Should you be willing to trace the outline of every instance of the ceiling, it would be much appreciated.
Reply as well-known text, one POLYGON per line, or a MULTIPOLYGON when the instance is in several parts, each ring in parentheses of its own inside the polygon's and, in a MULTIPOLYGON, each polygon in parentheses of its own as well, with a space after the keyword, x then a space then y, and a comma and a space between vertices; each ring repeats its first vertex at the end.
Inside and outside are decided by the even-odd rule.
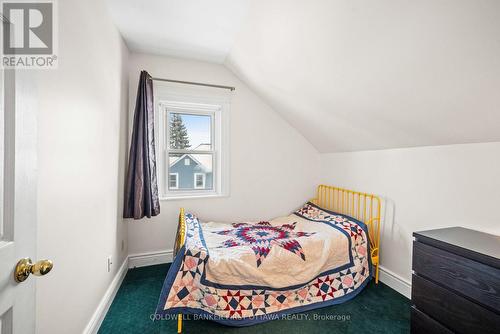
POLYGON ((131 51, 201 60, 219 63, 223 63, 233 43, 234 38, 248 10, 250 0, 149 0, 145 1, 131 0, 107 0, 113 19, 131 51))
POLYGON ((495 141, 500 141, 500 1, 496 0, 377 0, 313 0, 193 1, 149 1, 147 10, 138 6, 146 2, 109 0, 117 23, 131 50, 222 62, 262 97, 321 152, 335 152, 495 141))

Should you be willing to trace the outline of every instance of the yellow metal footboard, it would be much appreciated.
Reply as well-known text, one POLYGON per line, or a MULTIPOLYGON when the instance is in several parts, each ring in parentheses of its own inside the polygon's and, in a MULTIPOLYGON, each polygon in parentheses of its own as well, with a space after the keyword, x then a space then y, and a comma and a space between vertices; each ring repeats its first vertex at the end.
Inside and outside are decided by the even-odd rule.
POLYGON ((372 194, 364 193, 326 185, 319 185, 317 189, 317 196, 311 202, 323 208, 349 216, 365 223, 368 228, 372 261, 375 271, 375 282, 378 283, 379 273, 380 227, 381 201, 379 197, 372 194))
POLYGON ((180 249, 184 244, 185 240, 186 228, 185 216, 185 212, 184 208, 180 208, 178 224, 177 232, 174 247, 174 257, 180 249))
MULTIPOLYGON (((178 224, 177 232, 175 241, 174 250, 174 257, 180 249, 181 249, 185 242, 186 230, 185 212, 184 207, 180 209, 178 224)), ((177 333, 181 333, 182 331, 182 315, 180 312, 178 315, 178 324, 177 333)))

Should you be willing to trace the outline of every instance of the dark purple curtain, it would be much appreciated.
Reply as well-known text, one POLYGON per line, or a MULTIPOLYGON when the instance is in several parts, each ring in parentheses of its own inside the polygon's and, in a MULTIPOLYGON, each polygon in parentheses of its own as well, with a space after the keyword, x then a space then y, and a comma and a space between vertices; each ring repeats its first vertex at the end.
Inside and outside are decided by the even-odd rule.
POLYGON ((141 71, 135 107, 132 138, 131 142, 127 175, 125 189, 124 218, 129 218, 140 219, 146 216, 150 218, 159 214, 160 210, 156 170, 155 142, 154 141, 154 113, 153 90, 153 84, 151 76, 145 71, 141 71))

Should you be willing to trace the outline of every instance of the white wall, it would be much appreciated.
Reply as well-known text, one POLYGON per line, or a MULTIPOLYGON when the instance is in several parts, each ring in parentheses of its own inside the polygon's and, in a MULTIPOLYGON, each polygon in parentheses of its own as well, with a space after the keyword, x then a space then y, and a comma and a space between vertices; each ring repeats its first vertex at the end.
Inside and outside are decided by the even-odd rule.
POLYGON ((38 188, 38 258, 48 258, 54 260, 54 268, 50 274, 42 279, 37 278, 37 332, 54 334, 81 333, 87 324, 126 255, 128 250, 121 248, 121 243, 127 239, 127 229, 121 218, 123 197, 123 165, 126 149, 123 144, 125 139, 128 101, 128 72, 126 67, 128 51, 115 27, 111 23, 104 2, 97 0, 88 1, 67 0, 58 2, 59 16, 59 69, 39 71, 37 81, 39 99, 38 152, 39 165, 38 188), (112 271, 108 274, 106 263, 108 255, 112 255, 114 260, 112 271))
POLYGON ((386 203, 381 244, 381 265, 407 280, 411 281, 411 266, 412 232, 422 230, 454 226, 461 226, 500 235, 500 213, 498 209, 500 201, 500 143, 487 143, 426 147, 345 153, 321 154, 322 167, 321 178, 323 183, 330 184, 377 194, 383 197, 386 203))
POLYGON ((134 106, 140 69, 146 70, 155 77, 204 82, 235 86, 232 98, 230 116, 230 171, 231 177, 230 188, 230 196, 226 198, 218 198, 166 201, 161 201, 161 214, 151 220, 129 221, 129 253, 133 254, 172 249, 177 226, 178 209, 184 206, 188 211, 198 214, 201 219, 223 220, 264 219, 287 214, 313 196, 319 173, 319 153, 293 128, 223 66, 201 62, 137 54, 131 54, 130 59, 130 109, 132 114, 134 106))

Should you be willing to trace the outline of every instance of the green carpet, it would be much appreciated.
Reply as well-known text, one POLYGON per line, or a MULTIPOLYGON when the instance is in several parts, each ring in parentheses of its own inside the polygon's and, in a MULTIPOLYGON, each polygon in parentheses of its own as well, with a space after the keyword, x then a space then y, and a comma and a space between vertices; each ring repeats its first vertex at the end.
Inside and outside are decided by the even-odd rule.
MULTIPOLYGON (((410 301, 398 293, 381 283, 376 285, 372 281, 358 296, 345 303, 302 313, 308 316, 308 320, 290 320, 276 320, 248 327, 237 328, 224 326, 210 321, 194 320, 185 320, 183 333, 231 333, 235 334, 252 333, 352 333, 382 333, 386 334, 395 333, 409 333, 410 315, 410 301), (311 320, 316 316, 329 316, 331 320, 311 320)), ((137 268, 129 270, 104 320, 98 333, 103 334, 108 333, 133 334, 176 333, 176 320, 151 321, 150 316, 154 313, 166 273, 170 265, 156 265, 147 267, 137 268)))

